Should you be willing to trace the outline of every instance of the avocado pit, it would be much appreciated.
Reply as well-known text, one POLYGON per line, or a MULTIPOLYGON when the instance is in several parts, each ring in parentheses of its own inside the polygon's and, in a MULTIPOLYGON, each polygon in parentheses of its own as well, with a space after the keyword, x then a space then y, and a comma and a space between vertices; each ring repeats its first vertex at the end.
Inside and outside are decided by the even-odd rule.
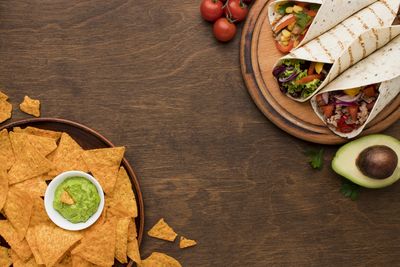
POLYGON ((356 164, 360 171, 365 175, 372 178, 377 179, 384 179, 389 177, 393 174, 397 167, 398 163, 398 157, 395 151, 388 146, 380 145, 376 145, 367 148, 362 151, 359 155, 356 160, 356 164))

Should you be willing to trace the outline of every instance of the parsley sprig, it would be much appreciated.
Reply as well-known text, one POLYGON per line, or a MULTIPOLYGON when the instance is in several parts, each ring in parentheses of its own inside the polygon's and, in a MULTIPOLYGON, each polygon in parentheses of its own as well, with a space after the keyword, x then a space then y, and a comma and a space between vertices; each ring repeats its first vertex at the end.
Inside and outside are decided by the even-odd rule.
POLYGON ((340 191, 344 196, 349 198, 354 201, 358 199, 360 193, 360 189, 361 189, 359 185, 355 184, 348 180, 343 178, 342 183, 342 187, 341 185, 340 191))
POLYGON ((323 166, 323 159, 324 149, 321 148, 321 149, 317 151, 313 150, 309 150, 304 153, 309 157, 308 163, 309 162, 312 168, 321 170, 323 166))

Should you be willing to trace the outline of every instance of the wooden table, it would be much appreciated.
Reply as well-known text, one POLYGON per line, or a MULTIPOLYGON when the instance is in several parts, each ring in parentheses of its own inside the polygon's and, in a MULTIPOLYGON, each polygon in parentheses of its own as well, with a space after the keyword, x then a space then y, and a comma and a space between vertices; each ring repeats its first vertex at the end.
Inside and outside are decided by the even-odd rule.
MULTIPOLYGON (((329 163, 337 147, 326 147, 326 165, 321 172, 310 169, 303 154, 306 149, 319 147, 291 137, 270 123, 258 110, 249 96, 243 83, 239 66, 239 35, 233 42, 224 45, 215 41, 209 24, 201 20, 198 10, 198 1, 118 0, 109 1, 57 0, 5 1, 0 1, 0 81, 15 107, 26 94, 43 102, 43 116, 64 118, 82 123, 99 131, 116 144, 127 146, 127 157, 138 173, 144 195, 147 231, 159 218, 164 217, 179 233, 198 240, 199 245, 192 249, 180 250, 177 245, 146 237, 141 247, 143 257, 147 257, 152 251, 166 252, 180 260, 184 266, 390 266, 400 265, 400 183, 383 190, 363 190, 358 201, 353 202, 340 194, 340 177, 331 171, 329 163)), ((400 122, 385 132, 400 139, 400 122)), ((15 109, 13 120, 28 117, 15 109)))

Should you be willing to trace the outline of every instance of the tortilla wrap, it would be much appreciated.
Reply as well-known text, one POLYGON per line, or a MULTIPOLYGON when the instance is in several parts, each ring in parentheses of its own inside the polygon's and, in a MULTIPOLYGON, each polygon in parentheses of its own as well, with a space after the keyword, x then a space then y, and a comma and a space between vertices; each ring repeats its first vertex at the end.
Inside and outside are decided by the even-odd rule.
MULTIPOLYGON (((305 102, 341 73, 351 66, 386 44, 391 38, 386 38, 383 36, 378 36, 379 33, 368 31, 372 28, 390 26, 395 19, 400 5, 400 0, 380 0, 355 14, 324 34, 301 47, 294 50, 289 54, 280 59, 275 66, 285 59, 299 59, 309 61, 333 64, 332 68, 325 79, 313 94, 305 98, 294 98, 287 94, 291 98, 300 102, 305 102)), ((393 38, 398 30, 393 29, 393 38)), ((385 35, 384 30, 382 30, 381 35, 385 35)))
MULTIPOLYGON (((349 138, 353 138, 360 134, 367 124, 377 116, 400 92, 400 35, 399 35, 386 45, 350 68, 343 73, 329 84, 321 91, 318 94, 340 90, 356 88, 381 83, 379 89, 379 95, 373 108, 370 112, 367 121, 357 129, 349 133, 342 133, 338 131, 332 126, 329 127, 334 133, 342 137, 349 138)), ((326 123, 326 119, 319 110, 315 95, 311 100, 311 104, 314 110, 320 119, 326 123)), ((400 26, 395 27, 399 28, 400 26)))
MULTIPOLYGON (((377 1, 378 0, 337 0, 333 1, 315 0, 307 0, 305 1, 300 1, 298 2, 317 4, 321 5, 317 13, 304 38, 299 45, 300 46, 310 41, 333 27, 341 22, 345 19, 367 6, 377 1)), ((279 16, 276 11, 276 5, 282 3, 289 2, 286 0, 276 0, 278 1, 271 2, 268 7, 268 15, 271 26, 279 16)))

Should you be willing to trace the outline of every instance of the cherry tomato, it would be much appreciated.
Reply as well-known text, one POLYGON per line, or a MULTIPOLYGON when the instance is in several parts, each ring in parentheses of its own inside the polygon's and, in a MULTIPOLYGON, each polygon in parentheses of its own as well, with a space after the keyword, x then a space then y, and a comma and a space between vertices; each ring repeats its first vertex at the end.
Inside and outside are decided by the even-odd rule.
POLYGON ((275 42, 276 44, 277 49, 282 53, 288 53, 293 49, 293 45, 294 43, 292 39, 287 46, 284 46, 279 43, 280 42, 275 42))
POLYGON ((305 84, 311 82, 316 79, 320 79, 319 80, 323 77, 322 76, 321 74, 312 74, 314 75, 309 75, 300 79, 295 82, 298 84, 305 84))
POLYGON ((223 4, 221 1, 217 0, 202 0, 201 4, 200 5, 200 11, 203 18, 208 21, 213 22, 220 18, 223 14, 223 4))
POLYGON ((234 38, 237 28, 236 30, 236 25, 230 21, 226 18, 220 18, 214 23, 213 30, 214 35, 216 39, 222 42, 226 42, 229 41, 234 38))
POLYGON ((236 21, 243 21, 246 17, 248 13, 248 6, 245 4, 240 0, 229 0, 226 5, 224 9, 226 16, 236 21))

